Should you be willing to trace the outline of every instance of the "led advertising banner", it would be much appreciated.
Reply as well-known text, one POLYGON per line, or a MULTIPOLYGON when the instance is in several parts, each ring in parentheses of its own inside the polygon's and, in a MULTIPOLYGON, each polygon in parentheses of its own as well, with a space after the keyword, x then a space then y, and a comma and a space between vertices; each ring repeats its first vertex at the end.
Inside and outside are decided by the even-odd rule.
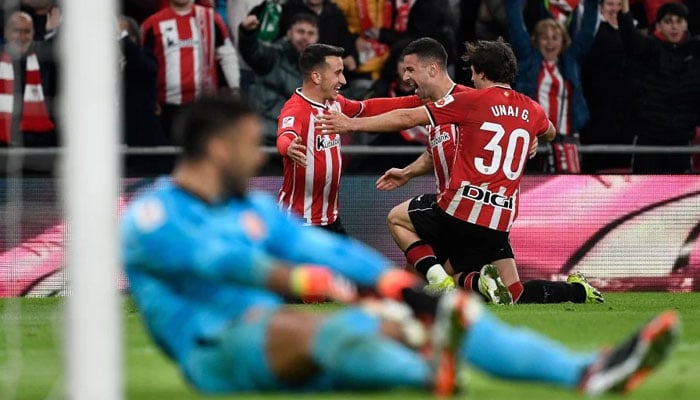
MULTIPOLYGON (((510 235, 521 279, 564 279, 571 271, 582 271, 594 285, 605 291, 647 290, 662 291, 700 291, 700 177, 691 175, 647 176, 619 175, 559 175, 555 176, 525 176, 517 200, 519 212, 510 235)), ((69 278, 64 268, 64 251, 71 234, 63 219, 58 197, 57 180, 27 178, 18 182, 0 181, 0 297, 64 295, 68 292, 69 278)), ((341 185, 340 216, 349 234, 375 248, 401 267, 406 263, 403 254, 393 242, 386 225, 386 217, 391 208, 417 195, 436 191, 433 178, 427 177, 415 179, 401 189, 390 192, 379 192, 374 188, 375 176, 345 176, 341 185)), ((148 190, 151 179, 129 179, 124 182, 115 218, 138 190, 148 190)), ((252 188, 276 195, 282 177, 256 177, 251 183, 252 188)), ((122 275, 114 279, 119 288, 127 290, 128 284, 122 275)), ((101 260, 95 260, 95 268, 99 268, 101 260)), ((99 240, 99 232, 95 232, 95 240, 99 240)))

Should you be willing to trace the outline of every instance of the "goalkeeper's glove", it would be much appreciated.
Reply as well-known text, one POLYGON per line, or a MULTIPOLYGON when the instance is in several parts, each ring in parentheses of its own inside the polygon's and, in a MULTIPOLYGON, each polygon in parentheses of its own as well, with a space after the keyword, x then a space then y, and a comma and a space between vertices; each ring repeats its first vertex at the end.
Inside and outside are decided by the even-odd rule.
POLYGON ((291 270, 290 283, 290 293, 302 298, 327 298, 341 302, 348 303, 356 301, 358 296, 357 287, 350 281, 334 273, 325 267, 313 265, 299 265, 291 270))

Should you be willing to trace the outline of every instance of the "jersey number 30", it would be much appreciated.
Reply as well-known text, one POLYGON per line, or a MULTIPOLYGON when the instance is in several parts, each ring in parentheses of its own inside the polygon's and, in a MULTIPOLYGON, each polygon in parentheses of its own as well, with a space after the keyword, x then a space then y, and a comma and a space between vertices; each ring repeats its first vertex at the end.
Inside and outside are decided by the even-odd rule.
POLYGON ((508 180, 516 180, 521 174, 527 159, 527 154, 530 144, 530 136, 529 132, 522 128, 518 128, 512 131, 508 136, 508 142, 505 151, 505 158, 503 154, 503 148, 500 143, 506 132, 501 124, 489 122, 484 122, 479 129, 493 133, 491 140, 484 146, 484 150, 488 151, 492 153, 491 162, 487 166, 485 158, 479 157, 475 157, 475 166, 478 171, 485 175, 494 175, 500 168, 508 180), (520 154, 516 157, 516 151, 520 154), (514 169, 514 163, 517 163, 514 169), (521 146, 518 145, 522 142, 521 146))

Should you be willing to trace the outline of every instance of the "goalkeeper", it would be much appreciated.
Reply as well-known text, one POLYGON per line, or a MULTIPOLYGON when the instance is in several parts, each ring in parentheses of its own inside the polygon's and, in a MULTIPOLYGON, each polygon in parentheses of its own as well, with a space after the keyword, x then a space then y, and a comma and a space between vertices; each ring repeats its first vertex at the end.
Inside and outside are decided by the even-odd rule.
POLYGON ((414 288, 417 277, 390 266, 386 258, 356 241, 304 227, 280 214, 274 201, 266 195, 247 192, 247 183, 264 160, 260 147, 261 127, 250 105, 235 99, 209 98, 190 104, 176 121, 176 135, 184 149, 171 177, 160 179, 151 192, 141 194, 128 208, 122 223, 122 249, 133 296, 146 327, 156 344, 177 364, 186 380, 199 390, 209 393, 235 393, 251 391, 366 389, 401 387, 424 388, 445 396, 455 391, 455 363, 465 361, 488 373, 502 378, 539 381, 592 393, 632 389, 667 355, 679 324, 674 312, 662 313, 619 347, 606 352, 576 353, 528 330, 511 328, 490 315, 477 299, 460 290, 435 299, 414 288), (324 295, 353 305, 336 312, 321 314, 283 305, 282 294, 324 295), (432 357, 428 360, 420 349, 432 345, 432 357))

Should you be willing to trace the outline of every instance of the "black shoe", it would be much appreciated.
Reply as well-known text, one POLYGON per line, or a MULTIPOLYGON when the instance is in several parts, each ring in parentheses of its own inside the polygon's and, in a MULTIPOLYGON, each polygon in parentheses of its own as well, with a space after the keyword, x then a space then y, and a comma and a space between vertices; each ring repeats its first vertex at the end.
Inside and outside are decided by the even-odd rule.
POLYGON ((679 333, 680 324, 677 314, 673 311, 665 311, 644 326, 632 337, 614 349, 602 352, 598 359, 588 368, 579 385, 580 390, 587 394, 597 395, 606 392, 630 392, 640 385, 652 370, 660 364, 668 355, 679 333))

